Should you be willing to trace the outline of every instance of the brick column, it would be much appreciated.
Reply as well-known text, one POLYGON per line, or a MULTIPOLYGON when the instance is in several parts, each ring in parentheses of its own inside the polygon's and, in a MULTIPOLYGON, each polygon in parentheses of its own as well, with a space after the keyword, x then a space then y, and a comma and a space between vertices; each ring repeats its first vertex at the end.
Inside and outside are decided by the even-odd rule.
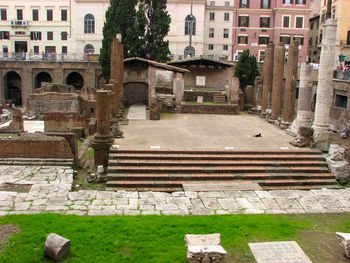
POLYGON ((115 88, 115 84, 106 84, 104 89, 110 92, 110 101, 111 111, 112 119, 113 119, 117 118, 118 112, 117 113, 116 102, 116 97, 115 88))
POLYGON ((323 151, 328 151, 330 141, 329 140, 329 111, 331 104, 332 84, 334 61, 335 56, 336 36, 336 25, 335 21, 331 19, 327 19, 324 25, 322 43, 322 47, 320 59, 320 65, 319 69, 318 82, 315 113, 314 120, 312 127, 313 129, 313 139, 316 147, 323 151))
POLYGON ((268 108, 269 100, 269 93, 270 95, 272 89, 273 75, 274 55, 274 50, 275 46, 273 43, 269 43, 267 47, 265 53, 265 58, 263 76, 263 89, 261 101, 261 112, 262 116, 266 116, 266 109, 268 108))
POLYGON ((312 118, 311 103, 312 97, 313 77, 312 73, 314 68, 310 65, 302 64, 300 70, 300 78, 299 91, 297 111, 297 117, 293 122, 290 128, 290 132, 295 135, 297 135, 300 127, 311 128, 312 122, 312 118))
POLYGON ((299 51, 298 48, 299 44, 297 41, 293 41, 289 46, 288 57, 287 67, 286 84, 284 98, 284 104, 282 117, 282 121, 280 127, 284 129, 288 128, 294 118, 295 107, 296 87, 297 72, 299 51))
POLYGON ((113 139, 111 131, 110 120, 110 107, 105 105, 110 105, 110 92, 105 90, 98 90, 96 93, 96 108, 97 128, 92 141, 92 146, 94 149, 94 162, 95 166, 101 165, 108 166, 109 149, 113 142, 113 139))
POLYGON ((284 71, 284 67, 285 53, 284 44, 279 42, 275 48, 274 56, 273 79, 273 84, 271 100, 272 100, 272 111, 271 115, 269 119, 269 122, 273 122, 279 118, 281 114, 282 104, 283 83, 284 71))

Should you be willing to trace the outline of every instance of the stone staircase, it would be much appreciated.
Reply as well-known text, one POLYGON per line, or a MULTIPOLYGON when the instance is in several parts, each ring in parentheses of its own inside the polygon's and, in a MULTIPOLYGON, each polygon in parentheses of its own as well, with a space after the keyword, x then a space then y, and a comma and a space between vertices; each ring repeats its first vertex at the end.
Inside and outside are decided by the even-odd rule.
POLYGON ((306 189, 329 188, 339 188, 334 176, 330 172, 324 158, 320 152, 307 149, 299 150, 233 151, 162 151, 140 150, 116 150, 111 147, 107 178, 107 190, 119 190, 123 189, 145 191, 170 191, 184 190, 185 185, 204 185, 202 190, 205 191, 205 185, 234 185, 248 182, 255 185, 260 189, 268 190, 277 189, 306 189))
POLYGON ((74 167, 74 163, 73 159, 67 159, 47 158, 0 158, 0 165, 16 165, 21 166, 19 165, 28 166, 32 165, 41 166, 59 166, 70 167, 74 167))
POLYGON ((216 93, 215 95, 214 93, 214 97, 213 99, 214 103, 227 103, 226 97, 225 95, 220 93, 216 93))

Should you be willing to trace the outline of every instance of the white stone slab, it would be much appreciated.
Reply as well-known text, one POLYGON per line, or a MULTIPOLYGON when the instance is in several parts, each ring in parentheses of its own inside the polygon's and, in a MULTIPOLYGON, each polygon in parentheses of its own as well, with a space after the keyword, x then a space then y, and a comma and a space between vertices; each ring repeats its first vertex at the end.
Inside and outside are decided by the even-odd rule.
POLYGON ((128 112, 127 119, 130 120, 145 120, 147 119, 146 114, 146 105, 142 104, 134 104, 136 105, 131 105, 128 112))
POLYGON ((285 263, 289 262, 296 263, 313 263, 311 261, 300 247, 295 241, 284 241, 280 242, 268 242, 252 243, 248 243, 249 246, 255 258, 257 263, 285 263))
POLYGON ((261 186, 259 184, 249 181, 243 180, 232 183, 209 183, 187 184, 183 184, 183 187, 185 191, 189 191, 194 192, 203 191, 207 192, 212 191, 239 191, 237 190, 246 191, 250 190, 253 191, 258 190, 262 190, 261 186))

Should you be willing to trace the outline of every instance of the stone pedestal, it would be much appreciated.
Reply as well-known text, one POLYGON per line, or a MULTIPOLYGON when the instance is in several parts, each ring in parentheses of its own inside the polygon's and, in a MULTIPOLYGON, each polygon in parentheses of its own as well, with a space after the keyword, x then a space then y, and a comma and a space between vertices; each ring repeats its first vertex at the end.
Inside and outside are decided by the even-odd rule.
POLYGON ((256 105, 255 94, 254 87, 250 85, 247 85, 246 88, 246 94, 245 92, 246 97, 245 104, 249 106, 250 107, 255 107, 256 105))
POLYGON ((96 105, 97 131, 94 135, 92 142, 92 146, 94 149, 94 156, 95 166, 101 165, 108 166, 109 149, 113 142, 113 137, 111 132, 110 117, 110 107, 105 105, 110 105, 110 92, 103 90, 96 92, 96 105))
POLYGON ((314 146, 318 148, 322 151, 328 151, 329 145, 329 110, 331 105, 332 93, 332 82, 334 62, 336 41, 336 25, 335 21, 331 19, 327 19, 324 25, 323 33, 322 46, 318 79, 318 83, 317 92, 315 113, 313 125, 312 127, 314 131, 313 136, 314 146))
POLYGON ((274 44, 270 43, 266 49, 265 54, 264 70, 263 75, 263 88, 261 102, 261 113, 263 117, 266 115, 266 109, 268 108, 269 102, 269 94, 271 93, 272 89, 273 76, 274 56, 274 48, 275 48, 274 44))
POLYGON ((297 77, 298 59, 299 55, 298 48, 299 43, 297 41, 293 41, 289 46, 288 57, 287 67, 286 84, 284 98, 284 104, 282 117, 282 121, 280 127, 284 129, 288 128, 292 122, 294 118, 294 113, 296 93, 296 81, 297 77))
POLYGON ((273 79, 273 84, 271 100, 272 100, 272 110, 271 115, 269 119, 269 122, 274 122, 280 117, 282 108, 283 83, 284 73, 284 67, 285 53, 284 44, 282 43, 278 43, 278 44, 275 48, 274 56, 273 79))
POLYGON ((240 90, 239 88, 240 84, 239 79, 238 77, 232 77, 232 78, 229 85, 228 94, 228 102, 231 104, 239 105, 239 94, 240 90))
POLYGON ((297 116, 293 122, 288 132, 295 136, 299 133, 299 129, 302 127, 307 128, 311 128, 312 122, 312 117, 311 104, 312 96, 313 78, 312 76, 313 68, 311 65, 307 65, 303 64, 300 69, 300 77, 299 92, 297 110, 297 116))

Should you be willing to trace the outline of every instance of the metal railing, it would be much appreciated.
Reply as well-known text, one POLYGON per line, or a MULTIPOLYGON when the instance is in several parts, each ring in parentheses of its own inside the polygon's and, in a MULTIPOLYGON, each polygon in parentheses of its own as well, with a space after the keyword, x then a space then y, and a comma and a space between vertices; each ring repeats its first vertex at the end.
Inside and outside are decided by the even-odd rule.
POLYGON ((98 61, 96 54, 72 53, 56 53, 50 52, 46 53, 44 52, 37 54, 26 52, 0 52, 0 61, 74 61, 85 62, 98 61))
POLYGON ((333 78, 335 79, 342 80, 350 81, 350 70, 348 69, 342 69, 344 70, 336 69, 338 70, 334 70, 333 78))

